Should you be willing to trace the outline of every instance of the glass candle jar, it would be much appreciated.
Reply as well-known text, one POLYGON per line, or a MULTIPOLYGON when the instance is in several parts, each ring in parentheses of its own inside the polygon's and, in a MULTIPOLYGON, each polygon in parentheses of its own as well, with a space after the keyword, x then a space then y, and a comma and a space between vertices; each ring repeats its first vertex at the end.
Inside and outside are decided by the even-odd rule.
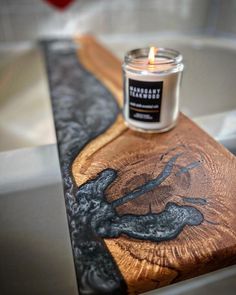
POLYGON ((147 132, 164 132, 174 127, 177 121, 179 113, 179 92, 182 73, 184 66, 182 62, 182 55, 177 51, 171 49, 161 48, 150 48, 155 52, 150 56, 151 52, 149 48, 143 48, 130 51, 126 54, 123 66, 124 84, 124 98, 123 113, 126 124, 130 127, 137 130, 147 132))

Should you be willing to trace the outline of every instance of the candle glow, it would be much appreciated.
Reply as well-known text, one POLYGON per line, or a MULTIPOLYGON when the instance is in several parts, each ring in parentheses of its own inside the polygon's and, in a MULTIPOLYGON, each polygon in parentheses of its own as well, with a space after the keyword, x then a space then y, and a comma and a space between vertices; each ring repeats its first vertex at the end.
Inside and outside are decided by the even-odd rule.
POLYGON ((155 56, 157 52, 158 49, 156 47, 152 46, 153 47, 150 47, 148 58, 148 64, 152 65, 155 64, 155 56))

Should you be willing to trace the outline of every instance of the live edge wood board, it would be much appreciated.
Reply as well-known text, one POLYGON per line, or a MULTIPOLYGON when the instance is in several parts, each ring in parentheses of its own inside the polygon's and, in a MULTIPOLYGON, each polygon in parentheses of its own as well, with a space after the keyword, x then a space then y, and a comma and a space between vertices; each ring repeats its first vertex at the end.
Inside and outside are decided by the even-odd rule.
POLYGON ((215 270, 236 263, 236 161, 235 157, 181 113, 177 128, 162 134, 148 134, 135 132, 126 127, 119 110, 122 103, 122 78, 120 61, 90 36, 84 36, 74 40, 48 41, 44 43, 61 164, 65 190, 65 197, 79 290, 83 294, 137 294, 215 270))

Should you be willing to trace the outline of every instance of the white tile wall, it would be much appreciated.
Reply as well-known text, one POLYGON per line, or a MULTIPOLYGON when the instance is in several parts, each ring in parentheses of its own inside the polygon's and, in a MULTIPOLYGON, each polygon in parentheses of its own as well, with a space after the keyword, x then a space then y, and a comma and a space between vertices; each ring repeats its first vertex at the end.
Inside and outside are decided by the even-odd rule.
POLYGON ((216 25, 217 31, 230 34, 236 34, 236 0, 226 0, 224 1, 219 1, 219 6, 217 20, 216 25))
POLYGON ((60 35, 64 35, 85 32, 91 32, 95 34, 110 34, 162 32, 165 31, 190 33, 195 32, 206 32, 209 25, 215 24, 217 26, 210 31, 217 29, 224 32, 231 32, 236 33, 236 21, 235 17, 236 9, 236 0, 129 0, 77 0, 67 9, 61 12, 52 7, 42 0, 0 0, 0 41, 16 41, 37 39, 43 36, 60 35), (217 4, 217 13, 214 13, 215 21, 208 21, 214 9, 217 4))

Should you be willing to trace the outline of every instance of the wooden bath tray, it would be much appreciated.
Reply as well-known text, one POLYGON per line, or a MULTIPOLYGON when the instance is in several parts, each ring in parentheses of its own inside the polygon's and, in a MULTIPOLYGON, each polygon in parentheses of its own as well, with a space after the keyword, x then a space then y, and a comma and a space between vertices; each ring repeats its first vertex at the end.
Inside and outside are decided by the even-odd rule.
POLYGON ((65 199, 79 289, 80 294, 138 294, 224 267, 236 263, 236 161, 235 157, 182 114, 176 128, 164 134, 145 134, 132 131, 125 126, 120 113, 120 107, 122 103, 122 85, 121 62, 89 36, 85 36, 75 40, 51 40, 43 43, 46 58, 61 165, 65 191, 65 199))

